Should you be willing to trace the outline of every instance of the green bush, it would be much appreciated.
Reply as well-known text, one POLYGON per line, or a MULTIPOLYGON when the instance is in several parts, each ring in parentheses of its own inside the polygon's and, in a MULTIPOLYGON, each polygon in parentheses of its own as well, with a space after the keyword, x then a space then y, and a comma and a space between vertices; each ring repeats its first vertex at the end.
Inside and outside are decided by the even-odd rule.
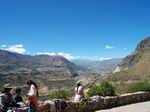
POLYGON ((99 86, 93 86, 95 87, 91 87, 87 93, 89 97, 99 95, 100 96, 101 95, 101 91, 99 86))
POLYGON ((50 100, 51 99, 60 99, 69 100, 71 97, 71 92, 63 90, 58 90, 53 92, 49 95, 50 100))
POLYGON ((130 84, 127 89, 127 92, 131 93, 141 91, 150 91, 150 83, 146 81, 147 82, 141 82, 130 84))
POLYGON ((101 86, 100 84, 101 92, 102 96, 114 96, 115 94, 115 89, 112 84, 107 81, 102 81, 101 86))
POLYGON ((102 82, 99 86, 95 86, 91 88, 90 89, 87 94, 89 95, 87 96, 91 96, 89 97, 97 95, 102 96, 114 96, 115 94, 115 89, 112 84, 107 81, 102 81, 102 82))

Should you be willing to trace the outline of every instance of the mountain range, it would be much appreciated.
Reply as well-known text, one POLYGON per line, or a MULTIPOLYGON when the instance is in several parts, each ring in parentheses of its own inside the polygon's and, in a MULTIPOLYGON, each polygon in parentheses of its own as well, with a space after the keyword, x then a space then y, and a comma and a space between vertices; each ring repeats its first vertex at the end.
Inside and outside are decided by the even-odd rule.
POLYGON ((57 56, 39 55, 33 56, 25 55, 14 53, 8 51, 0 50, 0 73, 16 73, 20 72, 29 73, 34 75, 39 73, 40 72, 44 73, 45 74, 53 75, 52 71, 53 73, 54 71, 56 76, 56 74, 60 75, 67 74, 72 76, 77 75, 77 71, 81 69, 73 63, 69 61, 65 58, 61 56, 57 56))
POLYGON ((81 68, 83 67, 79 67, 72 62, 69 61, 65 58, 61 56, 56 56, 40 55, 32 56, 19 54, 7 51, 1 50, 0 51, 0 87, 5 84, 8 83, 15 85, 26 83, 26 81, 32 79, 38 81, 39 83, 43 83, 48 81, 49 80, 58 79, 62 79, 74 77, 78 76, 78 71, 85 71, 81 68))
POLYGON ((28 80, 31 79, 37 79, 40 83, 41 81, 39 80, 50 80, 54 78, 59 79, 65 78, 69 78, 79 76, 79 74, 86 73, 98 73, 102 74, 105 73, 109 73, 113 71, 119 63, 120 63, 121 59, 114 59, 103 61, 82 60, 76 60, 70 61, 65 58, 61 56, 55 55, 57 56, 41 55, 37 55, 33 56, 29 55, 25 55, 7 51, 3 50, 0 50, 0 85, 2 85, 8 83, 18 84, 23 83, 28 80))
MULTIPOLYGON (((133 80, 149 80, 150 78, 150 68, 149 70, 150 64, 150 36, 139 42, 139 43, 134 51, 129 55, 122 59, 120 58, 100 61, 86 60, 81 59, 75 60, 70 61, 65 58, 61 56, 55 55, 57 56, 41 55, 35 55, 35 56, 19 54, 3 50, 0 50, 0 87, 1 89, 3 84, 9 83, 13 85, 17 85, 24 84, 27 80, 32 79, 36 81, 40 86, 41 91, 43 91, 43 88, 46 93, 51 86, 52 88, 51 84, 54 78, 56 80, 65 80, 66 84, 67 84, 68 79, 72 79, 72 77, 77 77, 81 74, 85 74, 87 73, 91 75, 94 73, 95 74, 102 74, 100 75, 111 74, 109 78, 115 81, 120 80, 126 81, 133 80), (45 88, 42 87, 47 87, 45 88)), ((61 85, 59 85, 61 84, 54 82, 60 86, 57 87, 63 86, 64 81, 62 81, 61 85)), ((72 84, 72 80, 70 80, 69 84, 72 84)), ((52 86, 55 90, 56 85, 52 86)))
POLYGON ((113 73, 113 72, 116 68, 118 65, 122 60, 121 58, 115 58, 117 59, 113 58, 115 59, 104 60, 102 61, 84 60, 86 59, 82 60, 84 59, 77 60, 73 60, 73 61, 76 65, 81 66, 85 68, 87 72, 94 73, 105 74, 109 73, 113 73))

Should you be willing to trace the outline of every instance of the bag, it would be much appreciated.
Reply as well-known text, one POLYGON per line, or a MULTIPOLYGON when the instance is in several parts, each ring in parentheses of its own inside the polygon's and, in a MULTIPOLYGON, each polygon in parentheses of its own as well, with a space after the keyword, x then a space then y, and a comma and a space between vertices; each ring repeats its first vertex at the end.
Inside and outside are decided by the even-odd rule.
POLYGON ((66 101, 62 100, 54 100, 57 110, 58 109, 64 110, 65 109, 68 107, 68 103, 67 105, 66 101))

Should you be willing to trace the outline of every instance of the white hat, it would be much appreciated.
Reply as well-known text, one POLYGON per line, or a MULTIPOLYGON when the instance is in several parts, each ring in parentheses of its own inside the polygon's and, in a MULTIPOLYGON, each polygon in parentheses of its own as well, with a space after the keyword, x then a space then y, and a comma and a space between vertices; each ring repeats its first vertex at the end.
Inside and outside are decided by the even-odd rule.
POLYGON ((77 84, 81 84, 81 81, 77 81, 76 85, 77 84))

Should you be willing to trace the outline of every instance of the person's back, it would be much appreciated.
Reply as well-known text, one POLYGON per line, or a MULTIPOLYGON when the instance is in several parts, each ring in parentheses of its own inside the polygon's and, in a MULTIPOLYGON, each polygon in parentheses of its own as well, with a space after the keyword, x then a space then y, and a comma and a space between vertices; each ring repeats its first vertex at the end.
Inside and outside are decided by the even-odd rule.
POLYGON ((17 88, 16 90, 16 94, 15 101, 16 103, 21 102, 23 102, 23 98, 21 96, 21 88, 17 88))
POLYGON ((84 99, 84 88, 81 83, 81 82, 78 81, 77 83, 77 87, 75 89, 75 96, 74 101, 78 101, 82 100, 83 97, 84 99))
POLYGON ((76 87, 75 90, 76 94, 83 96, 84 94, 84 90, 83 92, 84 88, 83 86, 78 86, 80 87, 76 87))
POLYGON ((15 100, 16 103, 23 102, 23 98, 21 96, 17 96, 16 95, 15 100))

